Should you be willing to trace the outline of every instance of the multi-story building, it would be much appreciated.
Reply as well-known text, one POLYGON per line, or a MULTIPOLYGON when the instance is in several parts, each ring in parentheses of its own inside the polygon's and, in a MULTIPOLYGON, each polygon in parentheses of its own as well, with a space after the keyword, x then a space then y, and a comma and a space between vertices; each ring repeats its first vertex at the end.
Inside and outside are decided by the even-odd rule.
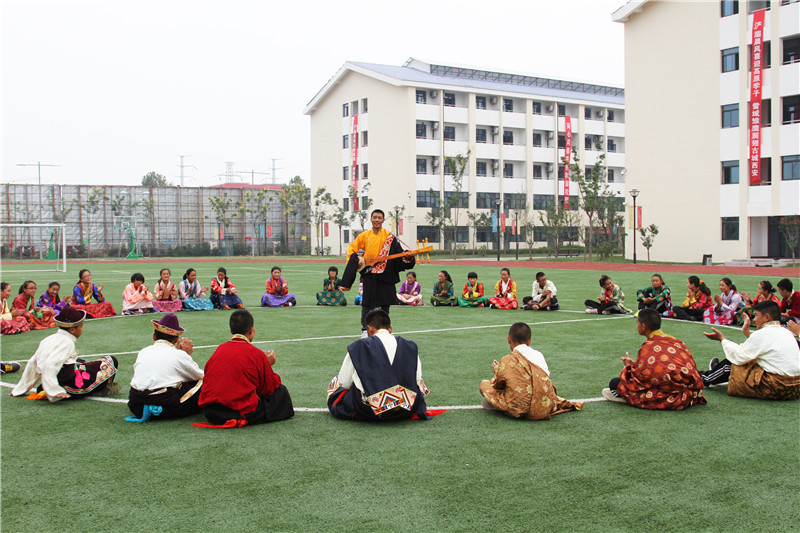
MULTIPOLYGON (((800 214, 800 4, 797 0, 676 2, 639 0, 629 2, 613 13, 614 20, 625 24, 627 167, 626 186, 640 191, 637 204, 643 206, 644 225, 654 223, 661 229, 650 254, 656 260, 699 261, 702 254, 712 253, 714 261, 768 257, 791 257, 791 252, 779 232, 780 217, 800 214), (751 104, 753 12, 767 8, 764 16, 761 85, 760 154, 761 171, 756 183, 751 183, 751 104)), ((630 258, 632 243, 629 236, 626 251, 630 258)))
MULTIPOLYGON (((470 226, 466 213, 491 213, 498 209, 509 219, 505 242, 519 238, 509 228, 522 211, 533 213, 557 201, 563 202, 564 188, 562 160, 566 141, 565 120, 570 117, 573 146, 577 146, 580 165, 593 166, 603 152, 610 190, 624 197, 626 137, 624 92, 621 88, 425 63, 411 58, 402 66, 346 62, 303 110, 311 117, 311 190, 324 186, 348 210, 353 209, 349 187, 366 188, 374 207, 383 209, 392 228, 398 227, 400 238, 407 243, 426 238, 432 243, 439 243, 439 234, 426 215, 444 199, 458 192, 444 157, 470 153, 461 188, 461 207, 456 234, 458 243, 493 246, 494 232, 470 226)), ((573 183, 569 190, 571 209, 577 209, 578 186, 573 183)), ((345 229, 343 241, 347 243, 360 225, 345 229)), ((535 229, 536 240, 544 246, 546 238, 535 229)), ((333 242, 334 254, 339 243, 333 242)))

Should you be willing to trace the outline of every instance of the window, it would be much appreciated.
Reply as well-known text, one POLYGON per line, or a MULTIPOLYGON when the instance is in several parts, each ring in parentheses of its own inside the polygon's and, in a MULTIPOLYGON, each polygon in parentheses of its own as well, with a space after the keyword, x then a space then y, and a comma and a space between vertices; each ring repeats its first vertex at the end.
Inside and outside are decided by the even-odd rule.
POLYGON ((609 183, 613 183, 615 180, 615 173, 614 169, 607 169, 607 173, 608 181, 609 183))
POLYGON ((362 113, 367 113, 368 109, 368 99, 366 98, 361 99, 362 113))
POLYGON ((425 139, 426 137, 426 125, 423 123, 417 123, 416 126, 416 137, 419 139, 425 139))
POLYGON ((783 45, 782 64, 788 64, 800 61, 800 37, 784 38, 783 41, 783 45))
POLYGON ((422 241, 426 239, 431 243, 438 243, 440 239, 439 230, 437 226, 429 226, 417 225, 417 240, 422 241))
POLYGON ((504 163, 503 173, 503 177, 506 178, 513 178, 514 176, 514 168, 512 163, 504 163))
POLYGON ((722 240, 739 240, 739 217, 722 217, 721 221, 722 229, 722 240))
POLYGON ((721 163, 722 173, 722 184, 739 184, 739 161, 724 161, 721 163))
MULTIPOLYGON (((761 58, 761 67, 765 69, 770 68, 771 62, 771 41, 762 41, 761 58)), ((752 54, 752 45, 748 46, 749 59, 748 64, 748 71, 752 70, 753 55, 752 54)))
POLYGON ((352 114, 353 116, 358 115, 359 112, 358 107, 358 101, 353 101, 351 104, 352 110, 352 114))
POLYGON ((614 122, 615 120, 615 115, 614 110, 608 109, 607 112, 607 118, 609 122, 614 122))
POLYGON ((368 146, 368 131, 362 131, 360 135, 361 135, 361 146, 364 147, 368 146))
POLYGON ((720 2, 721 12, 721 17, 724 17, 736 14, 738 14, 739 10, 739 4, 738 0, 723 0, 720 2))
POLYGON ((585 107, 584 112, 584 118, 588 120, 592 119, 592 112, 591 108, 587 107, 585 107))
POLYGON ((800 180, 800 155, 782 156, 782 180, 800 180))
POLYGON ((722 73, 728 72, 735 71, 739 69, 739 51, 738 47, 733 47, 721 51, 722 59, 722 73))
POLYGON ((558 148, 566 148, 566 139, 565 135, 559 135, 558 138, 558 148))
POLYGON ((345 212, 349 212, 350 210, 350 199, 348 198, 343 198, 342 202, 343 204, 343 209, 345 212))
POLYGON ((541 133, 533 133, 533 146, 536 147, 541 147, 542 145, 542 137, 541 133))
POLYGON ((563 165, 559 165, 558 168, 558 180, 564 180, 565 167, 563 165))
POLYGON ((585 135, 585 150, 589 151, 593 150, 594 145, 593 140, 593 136, 591 135, 585 135))
POLYGON ((427 160, 423 158, 417 158, 416 161, 416 173, 419 174, 427 174, 427 160))
POLYGON ((756 11, 764 9, 770 10, 770 0, 748 0, 747 4, 748 6, 748 13, 752 14, 756 11))
POLYGON ((508 112, 513 112, 513 100, 504 98, 503 101, 503 111, 508 112))
POLYGON ((731 128, 739 126, 739 104, 732 104, 730 105, 724 105, 721 107, 722 113, 722 128, 731 128))
POLYGON ((429 190, 416 190, 417 198, 417 207, 438 207, 439 196, 438 192, 429 190))
POLYGON ((536 101, 532 102, 532 106, 533 114, 540 115, 542 114, 542 106, 541 102, 534 102, 536 101))
POLYGON ((767 158, 762 158, 760 165, 760 177, 761 179, 760 184, 771 184, 771 158, 767 158))
POLYGON ((343 135, 343 139, 342 148, 345 149, 349 148, 349 135, 343 135))
POLYGON ((476 96, 475 102, 477 110, 478 109, 486 109, 486 97, 484 96, 476 96))
POLYGON ((487 174, 487 163, 484 161, 480 161, 476 162, 476 175, 479 176, 486 176, 487 174))
POLYGON ((344 242, 349 242, 350 240, 349 238, 350 234, 350 230, 346 229, 344 231, 343 229, 344 242))
POLYGON ((558 116, 565 116, 566 114, 565 105, 563 104, 558 104, 558 116))
POLYGON ((523 193, 504 193, 503 202, 504 200, 504 209, 525 209, 526 205, 526 195, 523 193))
POLYGON ((349 168, 348 166, 344 166, 343 169, 343 180, 345 180, 345 181, 349 180, 349 168))
POLYGON ((503 132, 503 144, 506 145, 512 145, 514 144, 513 137, 513 131, 504 129, 503 132))
POLYGON ((782 124, 791 124, 800 122, 800 95, 791 96, 782 98, 782 124))
POLYGON ((453 126, 445 126, 444 129, 444 140, 447 141, 455 141, 455 127, 453 126))
POLYGON ((343 115, 341 116, 345 117, 349 116, 349 104, 345 103, 342 108, 343 112, 343 115))
POLYGON ((456 98, 455 93, 451 93, 445 92, 444 95, 443 101, 443 105, 447 107, 455 107, 456 103, 456 98))
POLYGON ((465 243, 469 242, 469 226, 457 226, 456 231, 456 241, 460 243, 465 243))
POLYGON ((540 165, 533 165, 533 178, 542 178, 542 166, 540 165))
POLYGON ((369 200, 368 196, 362 196, 361 199, 361 210, 366 209, 369 204, 369 200))
POLYGON ((608 139, 607 144, 607 151, 610 152, 615 153, 617 150, 617 146, 615 141, 611 139, 608 139))
POLYGON ((487 141, 487 130, 484 128, 476 128, 476 142, 481 143, 486 143, 487 141))
POLYGON ((368 178, 368 165, 367 163, 363 163, 361 166, 362 170, 362 179, 367 180, 368 178))
MULTIPOLYGON (((458 198, 457 205, 454 207, 463 208, 467 208, 469 205, 469 192, 460 192, 458 198)), ((456 192, 452 191, 446 191, 444 194, 444 199, 446 206, 451 206, 450 202, 453 202, 456 194, 456 192)))
POLYGON ((549 208, 553 205, 554 195, 534 194, 533 197, 533 210, 544 210, 549 208))
POLYGON ((496 209, 496 202, 499 201, 500 195, 498 193, 476 192, 476 207, 484 209, 496 209))
POLYGON ((424 90, 416 90, 416 103, 421 104, 425 104, 426 102, 426 91, 424 90))
POLYGON ((352 167, 353 174, 352 178, 357 181, 359 177, 358 172, 358 167, 357 165, 352 167))
MULTIPOLYGON (((579 208, 579 197, 571 195, 569 197, 569 204, 570 202, 569 209, 571 211, 577 211, 579 208)), ((563 206, 564 202, 564 195, 559 195, 558 199, 559 205, 563 206)))

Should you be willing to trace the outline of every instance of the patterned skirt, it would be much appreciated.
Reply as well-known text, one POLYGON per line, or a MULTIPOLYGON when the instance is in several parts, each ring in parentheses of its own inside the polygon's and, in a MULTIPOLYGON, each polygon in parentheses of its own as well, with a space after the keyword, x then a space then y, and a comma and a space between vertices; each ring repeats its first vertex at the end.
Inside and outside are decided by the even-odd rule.
POLYGON ((67 392, 71 396, 85 396, 104 389, 112 383, 117 371, 117 360, 111 356, 106 356, 100 359, 88 362, 79 360, 75 363, 64 365, 57 375, 58 382, 67 392))
POLYGON ((236 307, 238 305, 243 305, 242 301, 238 295, 232 294, 226 294, 222 295, 220 294, 212 293, 210 299, 215 309, 222 309, 226 305, 232 308, 236 307))
POLYGON ((743 308, 735 311, 724 311, 721 313, 716 313, 713 307, 704 311, 703 318, 703 322, 708 324, 723 325, 741 325, 743 322, 743 308))
POLYGON ((347 302, 343 292, 338 290, 334 291, 321 291, 316 293, 317 305, 332 306, 346 306, 347 302))
POLYGON ((54 319, 56 312, 49 308, 44 308, 41 312, 42 317, 37 317, 33 312, 27 312, 23 315, 30 329, 35 330, 46 329, 56 327, 54 319))
POLYGON ((111 303, 107 301, 101 303, 91 304, 73 304, 70 306, 76 309, 85 311, 87 314, 87 318, 100 318, 104 317, 115 316, 116 312, 111 303))
POLYGON ((213 310, 214 306, 211 299, 205 298, 188 298, 182 302, 184 310, 190 311, 194 311, 213 310))
POLYGON ((290 293, 286 295, 280 296, 273 295, 266 292, 262 295, 261 306, 264 307, 275 307, 290 306, 296 305, 296 299, 294 294, 290 293))
POLYGON ((153 306, 157 311, 164 312, 176 312, 182 310, 183 306, 183 302, 179 300, 153 300, 153 306))
POLYGON ((430 302, 431 300, 431 305, 438 306, 456 306, 456 301, 454 296, 432 296, 430 302))
POLYGON ((5 335, 15 334, 29 331, 30 329, 28 322, 23 316, 19 316, 10 320, 0 320, 0 334, 5 335))
POLYGON ((458 300, 458 305, 462 307, 482 307, 480 306, 488 307, 490 302, 489 303, 489 298, 480 296, 469 298, 464 296, 460 296, 458 300))
POLYGON ((489 301, 491 305, 498 309, 519 309, 518 303, 516 298, 494 297, 490 297, 489 301))

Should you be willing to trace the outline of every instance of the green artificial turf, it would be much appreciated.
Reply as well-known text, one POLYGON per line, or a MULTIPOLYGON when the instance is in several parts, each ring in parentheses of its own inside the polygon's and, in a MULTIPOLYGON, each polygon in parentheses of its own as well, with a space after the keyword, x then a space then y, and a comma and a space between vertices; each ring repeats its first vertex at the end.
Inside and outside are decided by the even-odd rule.
MULTIPOLYGON (((189 425, 203 417, 143 424, 125 423, 126 404, 86 400, 53 404, 8 397, 4 386, 0 408, 2 419, 2 526, 4 531, 141 531, 169 529, 215 531, 423 530, 440 531, 783 531, 797 528, 800 448, 800 402, 768 402, 728 397, 722 388, 705 391, 709 404, 680 412, 652 412, 603 401, 587 403, 582 412, 566 413, 544 422, 519 421, 478 409, 454 409, 429 421, 374 425, 335 420, 328 413, 300 411, 289 421, 234 430, 197 429, 189 425)), ((430 406, 478 406, 480 380, 491 378, 491 361, 508 353, 507 326, 518 319, 531 323, 535 347, 544 353, 560 395, 570 399, 595 398, 620 369, 619 356, 628 351, 633 357, 641 343, 632 318, 583 315, 583 299, 597 297, 600 271, 548 271, 558 288, 563 312, 500 311, 483 309, 392 307, 393 331, 418 343, 430 406)), ((327 265, 316 263, 285 263, 283 273, 301 305, 287 309, 257 309, 270 264, 228 263, 228 274, 255 315, 259 347, 277 351, 276 369, 291 393, 296 408, 324 408, 327 383, 337 373, 348 344, 358 337, 360 307, 326 308, 313 306, 327 265)), ((117 380, 125 386, 116 399, 125 399, 136 351, 152 342, 150 316, 90 320, 77 346, 82 356, 115 352, 121 363, 117 380)), ((179 313, 181 324, 197 347, 194 357, 202 366, 219 343, 228 340, 227 311, 179 313)), ((133 271, 142 271, 152 286, 161 264, 91 264, 96 283, 105 283, 105 294, 120 311, 122 289, 133 271)), ((701 336, 708 326, 667 320, 663 329, 687 342, 701 368, 721 352, 720 345, 701 336)), ((26 360, 50 330, 0 338, 4 360, 26 360)), ((495 263, 480 267, 448 266, 458 293, 469 270, 476 270, 489 290, 499 274, 495 263)), ((3 274, 14 287, 30 276, 43 288, 53 278, 69 289, 77 278, 77 263, 68 274, 3 274)), ((648 285, 649 273, 611 273, 634 307, 636 289, 648 285)), ((416 269, 427 296, 441 267, 420 264, 416 269)), ((535 270, 511 267, 521 295, 529 293, 535 270)), ((683 298, 686 273, 665 276, 676 300, 683 298)), ((758 277, 734 277, 740 290, 754 290, 758 277)), ((197 264, 204 285, 213 277, 216 264, 197 264)), ((169 262, 176 283, 189 263, 169 262)), ((726 327, 728 338, 743 341, 742 333, 726 327)), ((14 384, 21 374, 8 374, 1 381, 14 384)), ((717 278, 704 280, 714 288, 717 278)))

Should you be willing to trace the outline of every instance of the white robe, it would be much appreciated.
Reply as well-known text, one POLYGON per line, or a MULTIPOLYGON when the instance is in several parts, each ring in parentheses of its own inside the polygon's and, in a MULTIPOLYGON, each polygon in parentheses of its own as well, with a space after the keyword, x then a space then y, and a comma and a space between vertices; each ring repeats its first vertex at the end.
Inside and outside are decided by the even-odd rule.
POLYGON ((37 385, 40 379, 44 391, 47 395, 49 401, 54 402, 60 400, 56 395, 60 393, 68 393, 65 389, 59 385, 57 377, 65 364, 74 364, 79 354, 75 345, 77 338, 63 329, 59 329, 56 333, 52 334, 41 341, 35 353, 28 362, 19 382, 12 391, 12 396, 21 396, 26 394, 37 385))

